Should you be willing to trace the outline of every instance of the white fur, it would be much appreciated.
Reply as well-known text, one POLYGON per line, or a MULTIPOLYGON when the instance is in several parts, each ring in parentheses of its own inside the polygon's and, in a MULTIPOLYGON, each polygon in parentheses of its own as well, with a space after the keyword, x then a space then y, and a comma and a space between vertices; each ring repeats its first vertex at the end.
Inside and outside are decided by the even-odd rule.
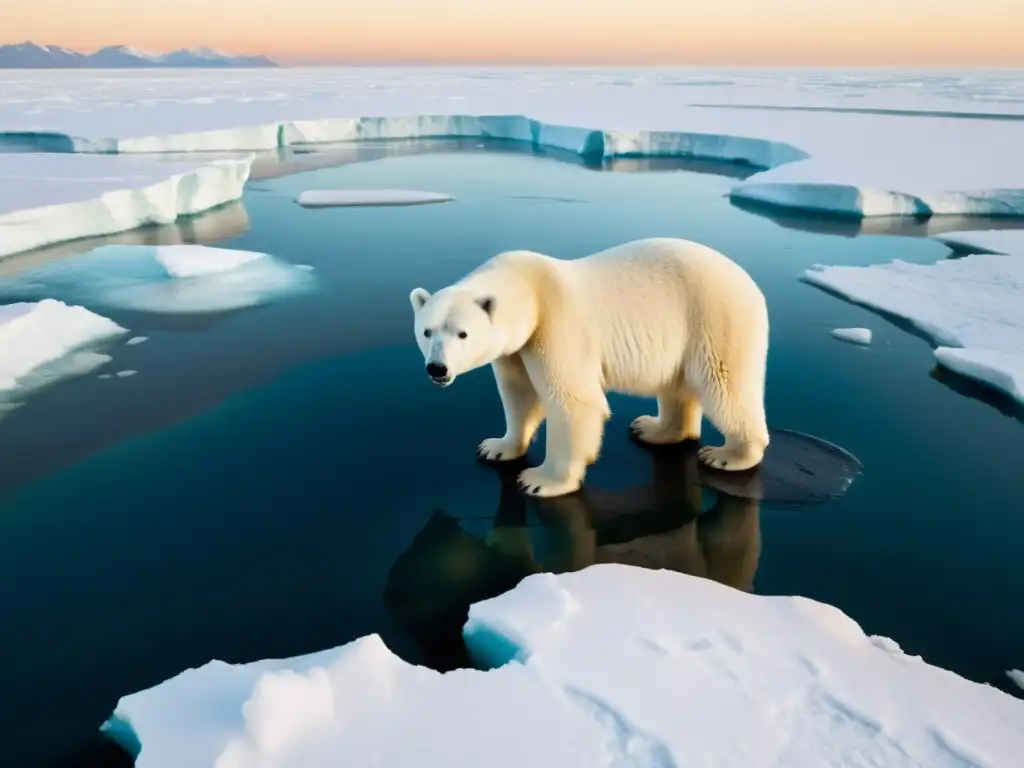
POLYGON ((506 435, 481 442, 479 452, 487 459, 509 460, 523 456, 542 421, 548 419, 546 455, 541 466, 521 472, 520 481, 534 496, 558 496, 580 488, 588 465, 597 459, 609 410, 605 392, 657 397, 659 415, 638 417, 631 426, 638 438, 655 445, 699 438, 703 413, 727 437, 723 446, 701 448, 700 456, 709 466, 729 470, 744 470, 759 464, 769 441, 763 405, 769 325, 765 298, 750 276, 733 261, 704 245, 679 239, 659 238, 629 242, 577 260, 561 260, 526 250, 498 254, 458 282, 431 295, 420 287, 409 294, 415 313, 415 333, 426 362, 444 363, 451 377, 488 364, 492 366, 505 412, 506 435))

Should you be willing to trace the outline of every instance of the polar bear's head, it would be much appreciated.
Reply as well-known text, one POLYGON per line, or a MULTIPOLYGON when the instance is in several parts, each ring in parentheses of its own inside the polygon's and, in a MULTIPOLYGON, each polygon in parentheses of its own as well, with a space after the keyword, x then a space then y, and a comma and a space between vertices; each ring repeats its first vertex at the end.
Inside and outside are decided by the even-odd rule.
POLYGON ((419 347, 424 357, 427 373, 434 383, 444 387, 452 383, 457 375, 491 363, 501 354, 504 347, 504 334, 493 324, 495 299, 490 296, 479 296, 467 288, 448 287, 432 295, 423 288, 416 288, 409 294, 414 313, 414 330, 419 347))

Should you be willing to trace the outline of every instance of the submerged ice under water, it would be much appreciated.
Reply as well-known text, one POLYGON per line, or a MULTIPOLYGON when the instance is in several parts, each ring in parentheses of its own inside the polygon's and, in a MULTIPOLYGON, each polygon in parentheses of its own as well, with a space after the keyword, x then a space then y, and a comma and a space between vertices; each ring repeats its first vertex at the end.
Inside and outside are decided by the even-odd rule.
MULTIPOLYGON (((815 262, 862 265, 895 258, 929 264, 948 253, 939 243, 905 238, 847 238, 786 228, 727 204, 728 177, 711 173, 603 173, 541 157, 464 152, 400 157, 250 183, 244 203, 251 229, 221 245, 273 255, 284 271, 315 278, 317 289, 289 295, 288 300, 214 315, 174 315, 117 302, 119 288, 172 281, 151 256, 126 265, 107 249, 46 265, 47 288, 103 312, 148 343, 116 346, 108 371, 138 375, 73 381, 9 413, 0 427, 0 584, 6 584, 0 656, 20 660, 1 683, 20 709, 0 725, 14 765, 71 751, 109 715, 118 698, 214 658, 238 662, 315 652, 376 631, 403 658, 445 669, 467 663, 458 633, 468 604, 511 586, 529 570, 573 570, 595 562, 630 562, 697 573, 764 594, 802 594, 839 606, 871 633, 886 634, 910 652, 977 680, 1007 680, 1005 670, 1021 668, 1024 622, 1015 606, 1024 583, 1019 567, 1021 479, 1015 457, 1024 453, 1022 424, 926 375, 932 354, 926 342, 796 279, 815 262), (625 515, 609 501, 652 486, 672 498, 679 486, 655 484, 657 465, 626 437, 630 420, 653 409, 653 402, 615 396, 602 457, 588 477, 589 495, 555 505, 527 504, 472 455, 476 444, 504 427, 492 378, 484 370, 441 392, 429 386, 410 332, 409 288, 444 286, 499 250, 524 247, 569 258, 650 235, 690 237, 726 252, 747 268, 766 292, 773 323, 767 406, 771 425, 820 436, 853 452, 865 469, 841 500, 798 511, 719 493, 707 515, 637 508, 625 515), (449 190, 456 200, 441 206, 304 210, 293 201, 304 188, 373 187, 449 190), (871 329, 874 341, 866 350, 834 342, 831 328, 871 329), (110 272, 84 267, 100 253, 110 272)), ((23 272, 0 279, 0 296, 33 290, 23 272)))
POLYGON ((253 307, 310 290, 317 282, 309 272, 265 253, 189 245, 109 245, 25 270, 0 281, 0 300, 33 300, 53 298, 104 309, 127 310, 164 314, 215 313, 253 307))

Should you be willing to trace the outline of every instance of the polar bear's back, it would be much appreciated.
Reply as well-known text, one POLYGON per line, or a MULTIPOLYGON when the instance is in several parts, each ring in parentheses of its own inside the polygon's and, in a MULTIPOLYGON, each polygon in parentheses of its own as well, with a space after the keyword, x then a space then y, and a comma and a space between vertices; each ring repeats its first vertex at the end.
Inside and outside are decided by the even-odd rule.
POLYGON ((761 360, 761 370, 742 374, 755 387, 763 377, 763 364, 768 342, 768 317, 764 296, 747 272, 723 254, 699 243, 675 238, 655 238, 628 242, 583 258, 563 262, 559 270, 580 302, 576 309, 585 315, 584 322, 601 349, 608 389, 646 395, 660 390, 696 357, 703 360, 710 348, 730 359, 722 360, 736 371, 750 366, 749 361, 761 360))

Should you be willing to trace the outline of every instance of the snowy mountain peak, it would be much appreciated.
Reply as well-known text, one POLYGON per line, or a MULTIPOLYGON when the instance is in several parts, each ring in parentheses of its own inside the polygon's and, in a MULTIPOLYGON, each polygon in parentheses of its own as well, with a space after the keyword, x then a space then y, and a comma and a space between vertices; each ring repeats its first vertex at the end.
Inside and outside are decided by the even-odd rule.
POLYGON ((186 68, 277 67, 275 63, 263 56, 234 56, 206 47, 173 51, 165 54, 155 54, 127 45, 106 46, 90 54, 83 54, 63 47, 42 45, 29 41, 20 43, 0 46, 0 69, 109 68, 132 68, 173 67, 186 68))

